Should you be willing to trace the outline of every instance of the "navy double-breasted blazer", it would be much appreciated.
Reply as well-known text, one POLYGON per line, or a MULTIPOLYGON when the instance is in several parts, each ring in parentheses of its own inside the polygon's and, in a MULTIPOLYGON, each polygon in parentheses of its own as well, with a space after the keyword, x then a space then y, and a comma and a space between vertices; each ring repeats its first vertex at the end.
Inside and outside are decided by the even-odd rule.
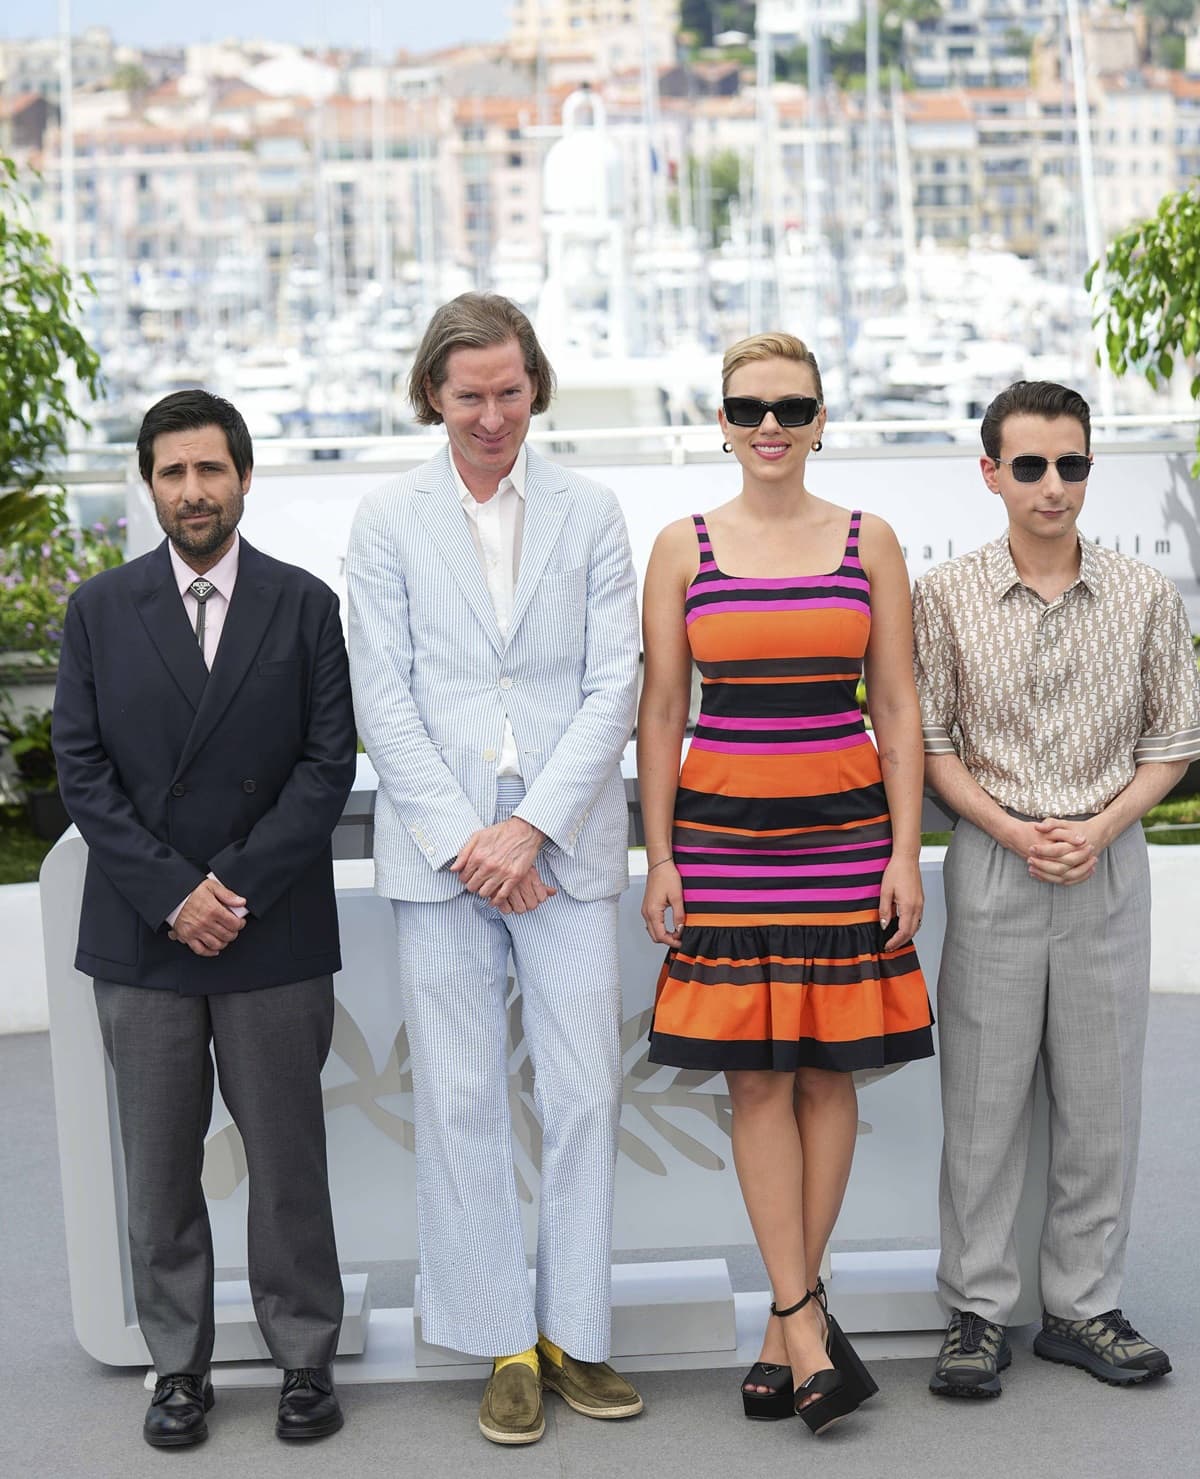
POLYGON ((236 583, 211 673, 206 668, 176 585, 166 540, 153 552, 90 579, 72 596, 67 609, 52 723, 61 797, 89 847, 76 959, 78 970, 106 980, 195 994, 250 990, 324 975, 341 968, 330 839, 354 779, 356 740, 346 654, 335 594, 312 574, 263 555, 242 539, 236 583), (216 958, 202 958, 168 937, 165 917, 211 872, 247 901, 247 927, 216 958))

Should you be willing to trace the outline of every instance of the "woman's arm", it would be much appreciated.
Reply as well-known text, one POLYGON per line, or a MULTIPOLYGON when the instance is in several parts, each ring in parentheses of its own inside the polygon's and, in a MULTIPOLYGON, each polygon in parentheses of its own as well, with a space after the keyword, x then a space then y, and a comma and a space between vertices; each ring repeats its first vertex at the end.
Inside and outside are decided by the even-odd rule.
POLYGON ((643 605, 644 673, 637 728, 637 765, 648 869, 642 912, 651 937, 656 943, 678 945, 684 922, 682 884, 672 858, 673 813, 691 690, 692 662, 684 616, 685 592, 699 565, 694 523, 688 518, 669 525, 657 537, 647 569, 643 605), (666 928, 665 915, 669 907, 674 928, 666 928))
POLYGON ((924 773, 921 723, 913 673, 912 615, 908 576, 900 547, 889 524, 868 513, 862 520, 860 545, 863 561, 871 586, 872 625, 864 662, 867 699, 875 735, 893 832, 893 854, 881 887, 880 916, 884 926, 895 915, 900 925, 889 946, 894 949, 909 942, 919 922, 924 904, 919 869, 920 829, 924 773))

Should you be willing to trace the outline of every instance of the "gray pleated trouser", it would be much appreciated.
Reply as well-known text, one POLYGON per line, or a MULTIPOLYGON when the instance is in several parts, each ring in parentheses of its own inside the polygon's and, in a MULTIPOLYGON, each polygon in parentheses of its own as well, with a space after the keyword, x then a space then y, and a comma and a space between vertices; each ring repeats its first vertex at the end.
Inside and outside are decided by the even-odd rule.
POLYGON ((1133 824, 1101 856, 1092 879, 1070 888, 1031 880, 1026 862, 965 820, 959 820, 943 870, 948 922, 937 989, 944 1129, 940 1193, 941 1251, 937 1280, 945 1303, 1006 1325, 1020 1290, 1013 1226, 1025 1173, 1038 1057, 1043 1057, 1050 1104, 1048 1199, 1040 1249, 1041 1296, 1044 1309, 1064 1319, 1084 1319, 1119 1305, 1140 1131, 1141 1081, 1149 986, 1150 894, 1147 848, 1141 826, 1133 824))
POLYGON ((284 1369, 329 1364, 335 1353, 344 1309, 328 1184, 321 1070, 330 1047, 334 1010, 331 976, 250 991, 199 997, 97 980, 94 989, 103 1042, 113 1068, 124 1155, 133 1285, 139 1324, 158 1374, 204 1372, 210 1364, 214 1340, 212 1239, 201 1177, 213 1097, 215 1056, 222 1095, 243 1139, 249 1175, 248 1274, 256 1316, 275 1364, 284 1369))

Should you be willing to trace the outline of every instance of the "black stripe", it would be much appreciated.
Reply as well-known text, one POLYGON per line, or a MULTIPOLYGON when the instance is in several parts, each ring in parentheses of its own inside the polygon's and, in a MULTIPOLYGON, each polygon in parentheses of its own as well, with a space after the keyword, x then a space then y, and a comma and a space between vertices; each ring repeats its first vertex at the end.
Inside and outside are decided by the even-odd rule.
POLYGON ((674 837, 675 847, 704 848, 700 855, 681 854, 679 861, 685 861, 696 855, 703 861, 707 856, 727 852, 736 854, 766 848, 802 854, 817 848, 842 847, 851 843, 876 842, 880 849, 889 848, 892 836, 890 820, 860 826, 850 832, 831 829, 766 837, 758 834, 746 837, 723 833, 705 828, 680 829, 674 837))
POLYGON ((712 662, 696 661, 702 676, 709 678, 732 677, 790 677, 845 673, 852 670, 861 672, 861 659, 832 657, 807 657, 780 658, 740 659, 712 662))
POLYGON ((727 602, 750 603, 766 609, 781 601, 793 605, 807 602, 824 603, 832 599, 852 602, 862 607, 865 614, 869 612, 870 606, 868 592, 837 585, 790 586, 777 589, 753 585, 734 591, 726 589, 712 590, 706 588, 708 580, 722 580, 728 578, 706 572, 692 583, 685 601, 685 612, 702 611, 708 606, 727 602))
POLYGON ((774 983, 828 986, 848 986, 902 977, 919 971, 915 951, 911 949, 877 957, 874 972, 870 962, 854 961, 846 964, 834 965, 802 960, 793 965, 785 965, 773 960, 768 962, 751 961, 743 965, 704 965, 697 962, 673 959, 669 972, 671 979, 683 982, 694 982, 714 989, 765 988, 774 983))
MULTIPOLYGON (((704 725, 702 713, 694 731, 694 737, 730 743, 767 745, 813 741, 830 741, 866 733, 861 716, 851 722, 832 724, 818 728, 764 730, 755 728, 737 729, 704 725)), ((796 752, 796 760, 802 760, 809 752, 796 752)), ((749 717, 777 717, 757 714, 749 717)))
POLYGON ((858 710, 856 692, 858 678, 822 679, 792 684, 742 684, 714 681, 703 686, 699 722, 703 723, 706 716, 734 718, 756 717, 771 718, 792 718, 839 714, 858 710))
MULTIPOLYGON (((794 889, 815 890, 834 890, 859 886, 879 888, 882 878, 882 870, 872 871, 864 868, 861 873, 829 875, 804 875, 797 877, 764 877, 761 873, 728 875, 719 865, 704 873, 685 875, 682 880, 685 898, 694 891, 706 889, 737 890, 765 894, 794 889)), ((698 901, 696 908, 701 912, 720 911, 727 901, 717 903, 698 901)), ((853 910, 868 907, 863 901, 841 901, 853 910)), ((783 906, 799 912, 805 912, 805 904, 792 903, 783 906)), ((806 908, 816 907, 811 901, 806 908)), ((741 907, 733 903, 729 907, 741 907)))
POLYGON ((901 1064, 933 1056, 932 1034, 928 1028, 838 1043, 805 1038, 797 1041, 717 1041, 688 1038, 658 1032, 651 1029, 648 1060, 652 1063, 713 1072, 767 1070, 793 1072, 801 1068, 853 1071, 901 1064))
MULTIPOLYGON (((752 798, 695 791, 681 786, 677 792, 675 815, 677 821, 735 827, 754 832, 761 832, 853 822, 857 817, 864 820, 882 815, 887 812, 886 797, 882 781, 855 789, 812 796, 752 798)), ((688 835, 676 833, 675 842, 686 842, 688 835)), ((798 767, 803 765, 803 757, 797 757, 798 767)))

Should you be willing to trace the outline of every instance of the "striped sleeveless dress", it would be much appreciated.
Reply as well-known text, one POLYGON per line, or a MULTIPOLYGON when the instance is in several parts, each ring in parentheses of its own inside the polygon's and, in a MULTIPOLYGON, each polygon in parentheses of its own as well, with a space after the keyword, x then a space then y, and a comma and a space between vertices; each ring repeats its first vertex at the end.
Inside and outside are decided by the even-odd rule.
POLYGON ((651 1062, 708 1070, 861 1069, 908 1061, 933 1054, 929 998, 914 947, 883 954, 878 897, 892 837, 879 761, 855 699, 871 622, 869 582, 857 552, 861 512, 853 512, 841 565, 832 574, 780 578, 732 577, 717 568, 704 518, 695 515, 700 567, 686 594, 685 613, 691 651, 702 676, 702 707, 680 777, 674 816, 673 851, 682 879, 687 919, 679 947, 670 949, 659 978, 650 1042, 651 1062))

